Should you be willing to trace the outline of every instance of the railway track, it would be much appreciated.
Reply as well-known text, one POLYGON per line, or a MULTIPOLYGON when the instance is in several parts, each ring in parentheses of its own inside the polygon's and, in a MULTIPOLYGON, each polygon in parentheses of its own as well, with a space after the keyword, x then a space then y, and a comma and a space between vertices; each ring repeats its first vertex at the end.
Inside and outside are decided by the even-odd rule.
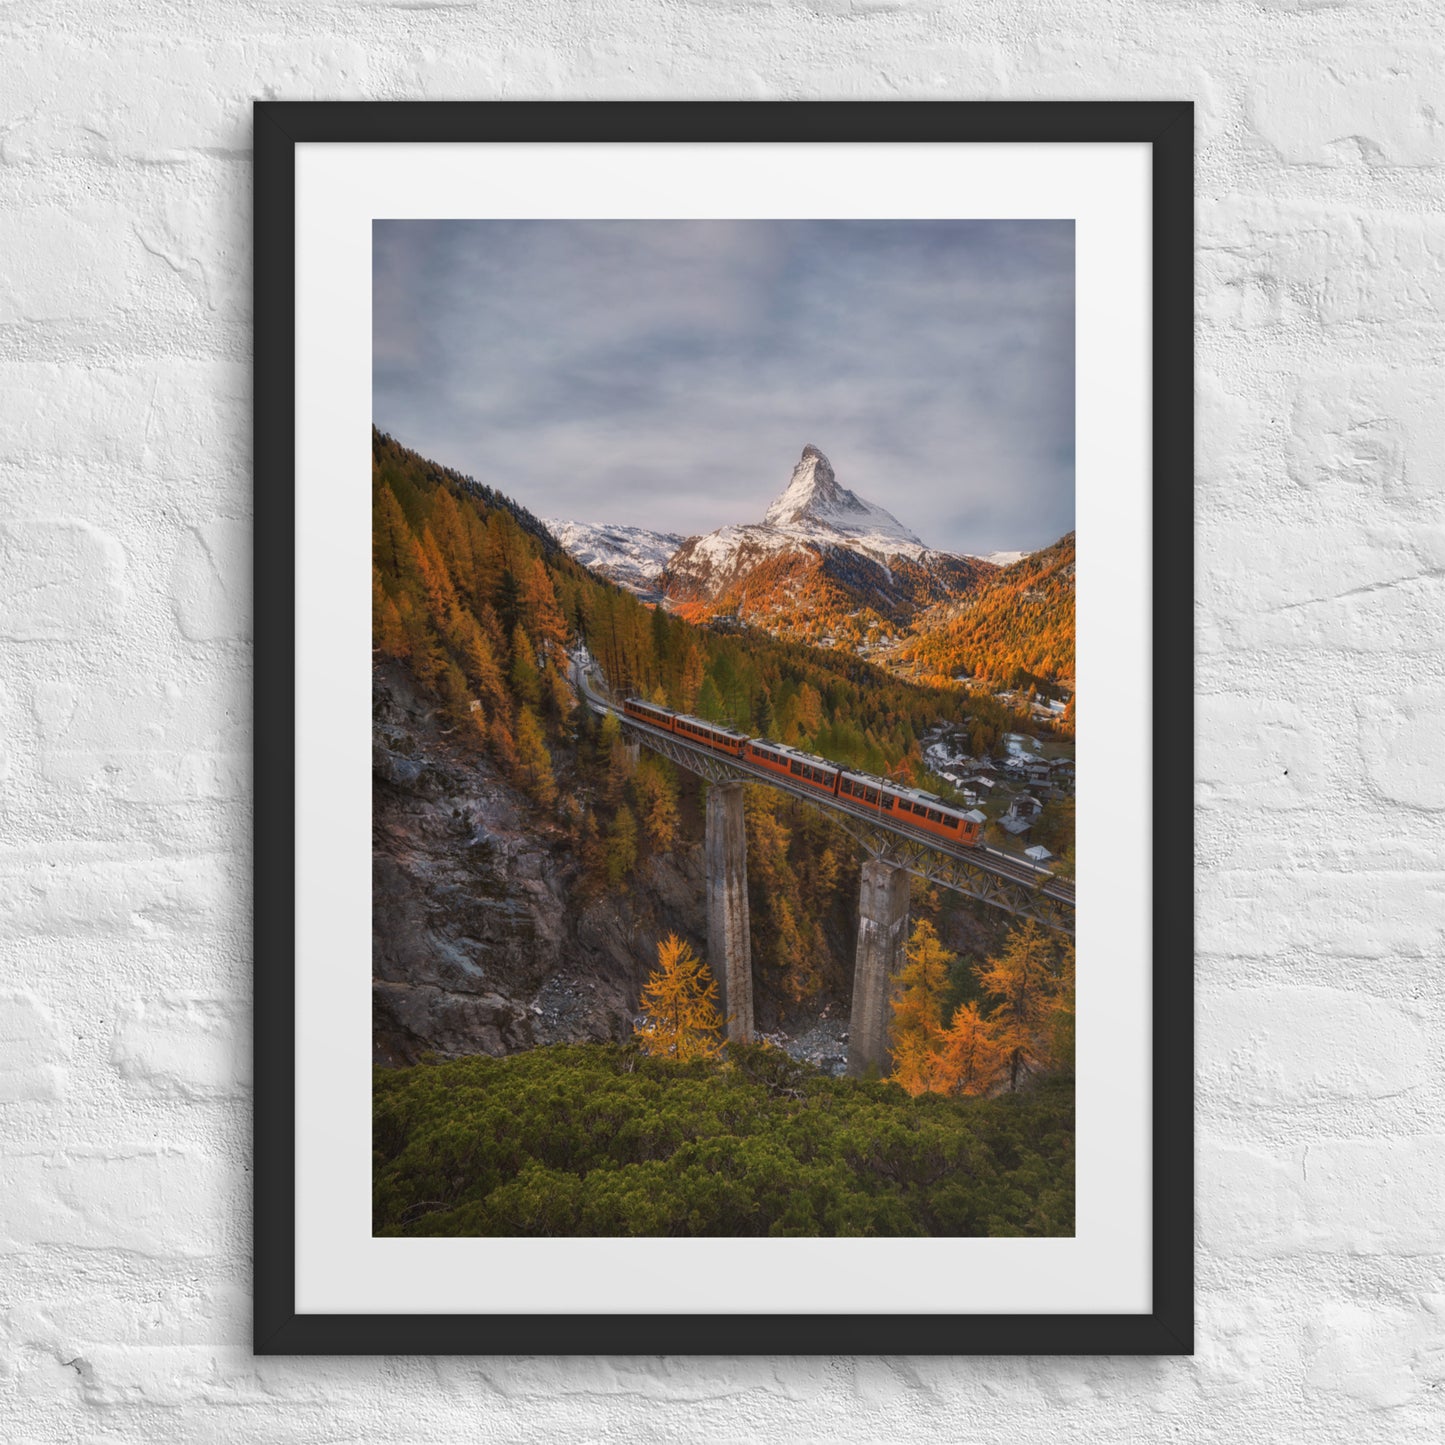
MULTIPOLYGON (((1057 877, 1048 870, 987 845, 968 848, 950 847, 946 841, 900 826, 893 818, 847 799, 798 784, 738 757, 725 756, 701 744, 628 716, 597 688, 595 669, 573 660, 573 681, 588 706, 596 713, 614 715, 633 737, 687 767, 684 756, 691 754, 703 776, 731 777, 760 783, 893 837, 911 852, 925 851, 963 867, 988 873, 1011 884, 1024 885, 1071 912, 1075 905, 1074 881, 1057 877)), ((936 876, 927 870, 911 868, 928 876, 936 876)))

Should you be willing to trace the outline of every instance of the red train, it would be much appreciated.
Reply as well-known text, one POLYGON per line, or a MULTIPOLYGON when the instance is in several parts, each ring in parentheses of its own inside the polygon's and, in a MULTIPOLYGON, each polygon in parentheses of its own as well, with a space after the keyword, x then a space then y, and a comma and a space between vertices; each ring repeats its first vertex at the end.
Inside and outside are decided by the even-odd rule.
POLYGON ((982 823, 978 816, 957 811, 935 795, 849 770, 781 743, 748 737, 736 731, 630 697, 623 704, 624 713, 635 720, 678 735, 786 778, 792 785, 832 795, 857 810, 872 812, 957 845, 975 847, 982 841, 982 823))

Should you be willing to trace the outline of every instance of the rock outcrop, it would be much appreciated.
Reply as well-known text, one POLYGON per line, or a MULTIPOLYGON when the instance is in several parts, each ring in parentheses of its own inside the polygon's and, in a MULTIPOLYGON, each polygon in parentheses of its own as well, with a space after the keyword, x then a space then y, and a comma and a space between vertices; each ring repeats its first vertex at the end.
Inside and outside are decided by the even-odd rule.
POLYGON ((429 1052, 448 1058, 478 1052, 501 1055, 549 1042, 618 1039, 630 1036, 640 988, 655 960, 657 940, 675 929, 701 950, 706 931, 701 845, 690 845, 644 862, 630 888, 577 905, 578 864, 566 835, 501 778, 486 759, 459 744, 400 664, 378 664, 373 675, 373 1045, 377 1063, 406 1064, 429 1052))

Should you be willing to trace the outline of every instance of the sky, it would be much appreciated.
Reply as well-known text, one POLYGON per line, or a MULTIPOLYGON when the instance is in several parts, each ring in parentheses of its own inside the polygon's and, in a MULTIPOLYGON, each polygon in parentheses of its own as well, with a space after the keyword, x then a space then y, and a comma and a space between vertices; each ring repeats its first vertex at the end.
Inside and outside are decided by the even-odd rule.
POLYGON ((497 488, 542 517, 626 524, 692 535, 730 523, 759 521, 809 443, 828 455, 840 484, 887 508, 931 547, 970 554, 1045 546, 1074 526, 1074 242, 1072 221, 404 221, 373 223, 373 420, 405 445, 497 488))

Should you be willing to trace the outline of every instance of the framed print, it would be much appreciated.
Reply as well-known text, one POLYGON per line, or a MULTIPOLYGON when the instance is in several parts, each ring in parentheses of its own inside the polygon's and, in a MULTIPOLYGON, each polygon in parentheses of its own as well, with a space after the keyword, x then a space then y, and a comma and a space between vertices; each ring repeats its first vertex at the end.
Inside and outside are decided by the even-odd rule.
POLYGON ((1192 107, 1188 104, 256 104, 256 838, 255 1349, 260 1353, 1187 1353, 1193 1349, 1191 812, 1189 791, 1192 412, 1192 107))

